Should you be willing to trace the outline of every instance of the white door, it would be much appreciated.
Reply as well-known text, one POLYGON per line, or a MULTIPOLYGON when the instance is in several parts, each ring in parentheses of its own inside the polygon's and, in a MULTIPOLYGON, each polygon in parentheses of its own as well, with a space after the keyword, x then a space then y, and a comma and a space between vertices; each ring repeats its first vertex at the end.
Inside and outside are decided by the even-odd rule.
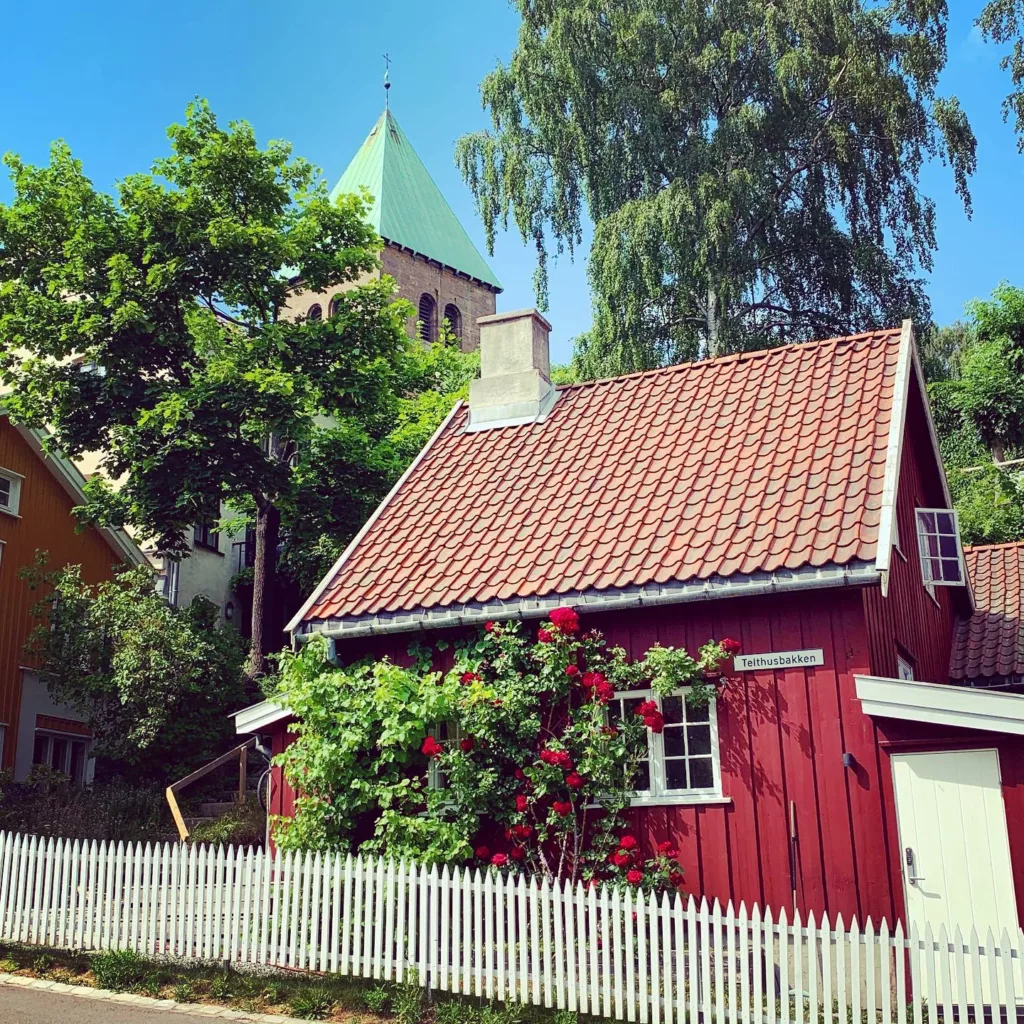
POLYGON ((937 941, 942 925, 951 940, 958 926, 965 941, 975 927, 983 944, 989 927, 998 944, 1004 928, 1014 940, 1017 936, 1018 921, 997 750, 959 750, 892 756, 892 760, 908 928, 916 926, 922 939, 927 925, 937 941))

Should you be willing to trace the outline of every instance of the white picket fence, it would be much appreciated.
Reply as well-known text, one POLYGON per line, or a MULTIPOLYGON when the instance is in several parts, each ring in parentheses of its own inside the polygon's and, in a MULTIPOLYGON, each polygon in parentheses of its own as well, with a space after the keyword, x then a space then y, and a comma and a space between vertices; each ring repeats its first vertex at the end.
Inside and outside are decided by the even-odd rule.
POLYGON ((968 937, 887 928, 793 916, 687 900, 557 884, 465 870, 451 872, 391 861, 316 854, 268 856, 261 851, 195 846, 85 843, 0 833, 0 940, 83 950, 131 948, 145 955, 268 965, 427 985, 438 990, 534 1004, 649 1024, 859 1024, 876 1021, 915 1024, 976 1020, 1017 1024, 1017 1005, 1024 1001, 1024 933, 968 937))

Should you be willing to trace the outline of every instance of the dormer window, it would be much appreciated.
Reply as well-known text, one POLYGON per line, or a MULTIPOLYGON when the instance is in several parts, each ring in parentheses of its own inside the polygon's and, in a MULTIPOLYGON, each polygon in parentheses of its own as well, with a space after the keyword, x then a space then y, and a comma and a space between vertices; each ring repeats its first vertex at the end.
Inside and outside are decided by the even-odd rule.
POLYGON ((436 339, 436 303, 433 297, 428 293, 423 293, 420 298, 418 306, 418 335, 421 340, 433 343, 436 339))
POLYGON ((966 578, 963 554, 959 536, 957 513, 950 509, 916 509, 916 519, 922 576, 925 586, 963 586, 966 578))

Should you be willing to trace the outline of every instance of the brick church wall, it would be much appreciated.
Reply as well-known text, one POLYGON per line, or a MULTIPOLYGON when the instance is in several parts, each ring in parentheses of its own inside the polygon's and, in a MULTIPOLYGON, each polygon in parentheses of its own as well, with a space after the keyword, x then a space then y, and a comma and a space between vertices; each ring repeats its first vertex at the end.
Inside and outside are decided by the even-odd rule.
MULTIPOLYGON (((496 310, 496 292, 491 288, 425 258, 388 244, 381 255, 382 272, 395 278, 399 296, 406 299, 416 308, 423 293, 430 293, 437 305, 438 325, 443 318, 445 306, 452 302, 459 310, 462 317, 462 349, 470 352, 479 346, 479 329, 476 322, 478 317, 494 314, 496 310)), ((331 298, 340 289, 332 288, 322 292, 303 291, 293 296, 286 307, 286 315, 292 317, 306 314, 315 303, 320 304, 326 317, 331 298)), ((415 333, 417 313, 408 320, 407 329, 411 337, 415 333)))

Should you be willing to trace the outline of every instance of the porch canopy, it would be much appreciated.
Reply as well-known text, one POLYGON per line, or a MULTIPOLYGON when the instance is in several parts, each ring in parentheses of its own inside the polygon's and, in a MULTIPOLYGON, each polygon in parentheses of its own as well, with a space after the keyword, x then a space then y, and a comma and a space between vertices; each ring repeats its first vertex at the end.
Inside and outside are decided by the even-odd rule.
POLYGON ((1024 735, 1024 695, 993 692, 972 687, 860 675, 855 675, 856 693, 866 715, 1008 734, 1024 735))

